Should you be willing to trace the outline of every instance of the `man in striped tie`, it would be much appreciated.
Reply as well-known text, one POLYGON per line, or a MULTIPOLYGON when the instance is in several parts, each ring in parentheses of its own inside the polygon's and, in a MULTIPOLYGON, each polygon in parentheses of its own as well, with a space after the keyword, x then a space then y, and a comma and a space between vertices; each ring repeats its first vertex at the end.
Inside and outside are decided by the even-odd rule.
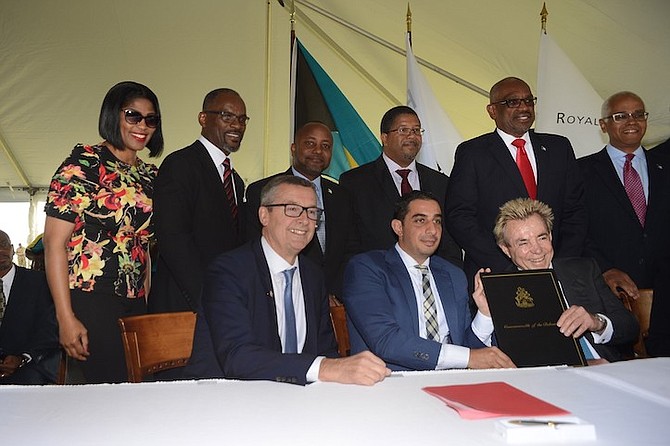
POLYGON ((473 320, 470 315, 466 277, 461 269, 435 254, 442 235, 442 213, 440 204, 433 195, 421 191, 412 191, 398 202, 390 225, 397 237, 397 243, 391 249, 370 251, 353 257, 345 271, 343 297, 350 323, 349 330, 352 354, 369 349, 385 361, 392 370, 426 370, 456 368, 502 368, 515 367, 509 357, 492 344, 493 326, 487 303, 480 288, 475 291, 473 298, 479 310, 473 320))

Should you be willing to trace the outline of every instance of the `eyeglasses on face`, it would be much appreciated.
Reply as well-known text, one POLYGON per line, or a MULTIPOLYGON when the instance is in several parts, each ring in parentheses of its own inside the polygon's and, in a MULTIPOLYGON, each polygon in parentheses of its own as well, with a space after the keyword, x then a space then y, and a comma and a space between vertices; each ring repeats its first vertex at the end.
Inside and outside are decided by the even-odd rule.
POLYGON ((610 119, 617 123, 626 121, 631 118, 636 121, 647 121, 649 113, 647 112, 636 111, 631 113, 627 112, 620 112, 601 118, 604 119, 610 119))
POLYGON ((537 97, 530 98, 518 98, 508 99, 501 101, 491 103, 490 105, 505 105, 509 108, 517 108, 523 103, 528 106, 534 106, 537 101, 537 97))
POLYGON ((224 122, 229 124, 237 121, 241 125, 246 125, 250 118, 246 115, 236 115, 236 114, 224 111, 207 110, 203 110, 203 113, 215 114, 219 115, 220 119, 224 122))
POLYGON ((135 125, 139 124, 143 119, 147 127, 151 128, 155 128, 159 125, 161 120, 160 116, 156 114, 152 114, 145 116, 136 110, 128 109, 123 110, 125 120, 128 124, 135 125))
POLYGON ((295 204, 282 203, 284 204, 276 204, 262 205, 267 208, 276 207, 284 207, 284 213, 287 217, 296 218, 300 217, 304 211, 306 212, 308 219, 315 221, 319 221, 323 213, 323 210, 317 207, 305 207, 295 204))
POLYGON ((399 135, 406 136, 413 134, 417 136, 421 136, 425 131, 425 129, 421 128, 399 127, 400 128, 392 129, 385 133, 388 133, 397 132, 399 135))

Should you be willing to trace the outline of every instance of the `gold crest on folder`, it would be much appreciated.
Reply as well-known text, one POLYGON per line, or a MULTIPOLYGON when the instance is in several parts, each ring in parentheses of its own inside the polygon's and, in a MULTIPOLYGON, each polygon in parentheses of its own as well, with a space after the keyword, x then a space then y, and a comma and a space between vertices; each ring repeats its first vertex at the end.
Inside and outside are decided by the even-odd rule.
POLYGON ((517 287, 515 299, 515 303, 518 308, 531 308, 535 306, 533 298, 530 294, 525 288, 521 287, 517 287))

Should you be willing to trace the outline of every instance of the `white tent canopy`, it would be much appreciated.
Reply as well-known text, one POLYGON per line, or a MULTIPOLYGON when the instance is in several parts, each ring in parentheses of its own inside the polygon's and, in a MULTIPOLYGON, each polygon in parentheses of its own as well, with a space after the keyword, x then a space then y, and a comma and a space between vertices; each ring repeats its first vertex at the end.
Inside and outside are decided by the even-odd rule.
MULTIPOLYGON (((162 111, 166 149, 163 156, 192 142, 200 132, 196 117, 206 91, 223 86, 237 89, 245 100, 250 120, 240 152, 234 155, 235 166, 247 182, 284 169, 288 165, 289 117, 289 11, 274 0, 178 1, 29 0, 25 1, 0 0, 0 201, 28 201, 26 189, 46 187, 53 172, 77 142, 96 143, 99 106, 106 91, 118 81, 132 79, 149 85, 158 95, 162 111)), ((645 100, 650 117, 645 143, 650 147, 670 136, 670 26, 670 3, 665 0, 548 0, 548 31, 603 98, 619 90, 634 90, 645 100)), ((337 18, 399 48, 404 48, 406 0, 297 1, 297 36, 348 97, 375 134, 382 114, 390 107, 406 100, 405 57, 344 25, 337 18), (363 73, 335 51, 324 35, 328 36, 389 92, 381 92, 363 73), (331 13, 332 18, 316 11, 312 5, 331 13)), ((486 90, 499 79, 511 75, 522 77, 535 89, 542 0, 467 2, 436 0, 412 1, 414 54, 486 90)), ((442 104, 465 139, 491 130, 494 125, 484 110, 487 98, 432 71, 423 70, 442 104)))

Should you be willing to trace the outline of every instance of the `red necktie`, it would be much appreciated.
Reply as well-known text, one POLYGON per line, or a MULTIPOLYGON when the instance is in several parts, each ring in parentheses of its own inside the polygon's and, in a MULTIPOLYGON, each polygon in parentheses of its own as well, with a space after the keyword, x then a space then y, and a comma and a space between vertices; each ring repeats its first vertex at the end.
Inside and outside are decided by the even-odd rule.
POLYGON ((232 170, 230 164, 230 159, 226 158, 223 163, 224 168, 223 179, 224 190, 230 206, 232 216, 235 223, 237 225, 238 209, 237 204, 236 204, 232 180, 232 170))
POLYGON ((408 180, 408 176, 411 171, 410 169, 399 169, 395 171, 402 177, 401 184, 401 196, 403 197, 407 195, 412 192, 412 188, 408 180))
POLYGON ((623 172, 624 187, 636 214, 642 226, 644 227, 646 212, 646 202, 642 183, 639 175, 632 165, 632 160, 635 155, 633 154, 626 154, 626 159, 623 172))
POLYGON ((511 144, 517 148, 516 157, 516 162, 527 190, 528 194, 531 199, 536 199, 537 195, 537 188, 534 175, 533 170, 526 152, 525 149, 525 140, 521 139, 515 139, 511 144))

